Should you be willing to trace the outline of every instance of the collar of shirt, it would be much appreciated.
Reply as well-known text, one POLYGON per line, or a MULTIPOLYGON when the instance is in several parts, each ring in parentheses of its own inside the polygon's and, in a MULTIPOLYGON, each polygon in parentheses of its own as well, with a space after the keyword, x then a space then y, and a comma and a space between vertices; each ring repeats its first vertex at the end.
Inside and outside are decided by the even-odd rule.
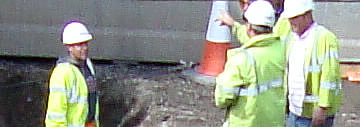
POLYGON ((303 40, 309 37, 309 36, 311 32, 312 31, 313 31, 317 24, 316 22, 313 22, 305 31, 303 34, 299 36, 300 35, 295 34, 297 39, 299 40, 303 40))

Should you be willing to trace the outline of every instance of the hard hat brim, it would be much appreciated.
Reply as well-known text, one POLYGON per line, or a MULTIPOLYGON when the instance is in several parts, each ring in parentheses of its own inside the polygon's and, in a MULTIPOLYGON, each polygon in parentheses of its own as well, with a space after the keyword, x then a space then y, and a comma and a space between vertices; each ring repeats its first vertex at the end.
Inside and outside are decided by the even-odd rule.
POLYGON ((86 35, 82 35, 82 37, 77 40, 69 41, 64 41, 63 39, 63 44, 66 45, 78 44, 90 41, 91 40, 93 40, 93 36, 90 34, 86 35))

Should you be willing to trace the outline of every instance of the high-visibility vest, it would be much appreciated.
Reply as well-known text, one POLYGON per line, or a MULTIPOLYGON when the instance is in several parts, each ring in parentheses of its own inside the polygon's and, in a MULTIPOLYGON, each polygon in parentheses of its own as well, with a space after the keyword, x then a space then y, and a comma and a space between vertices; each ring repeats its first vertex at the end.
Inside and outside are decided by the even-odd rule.
MULTIPOLYGON (((304 74, 306 86, 305 95, 303 106, 303 111, 301 116, 311 118, 314 110, 320 106, 323 107, 328 107, 329 109, 327 115, 334 115, 339 109, 341 105, 343 96, 341 82, 340 72, 339 55, 339 44, 337 39, 335 35, 331 32, 322 26, 316 25, 312 34, 315 34, 314 37, 315 38, 309 48, 306 49, 304 68, 305 73, 304 74)), ((290 53, 293 41, 293 35, 296 33, 291 33, 288 38, 286 55, 288 59, 290 53)), ((285 80, 287 80, 288 68, 286 74, 285 80)))
POLYGON ((284 126, 286 100, 283 80, 285 69, 285 44, 281 41, 279 37, 272 34, 267 34, 263 35, 259 35, 252 38, 240 48, 232 49, 228 51, 228 58, 223 72, 216 78, 215 101, 218 108, 228 108, 226 119, 226 124, 223 126, 236 127, 259 127, 263 126, 270 127, 280 127, 284 126))
MULTIPOLYGON (((59 63, 54 69, 50 78, 49 87, 49 91, 48 104, 45 122, 46 127, 84 127, 86 120, 88 112, 88 89, 85 78, 81 72, 78 67, 70 63, 59 63)), ((95 119, 96 125, 99 126, 98 115, 99 117, 99 104, 97 99, 95 119)))

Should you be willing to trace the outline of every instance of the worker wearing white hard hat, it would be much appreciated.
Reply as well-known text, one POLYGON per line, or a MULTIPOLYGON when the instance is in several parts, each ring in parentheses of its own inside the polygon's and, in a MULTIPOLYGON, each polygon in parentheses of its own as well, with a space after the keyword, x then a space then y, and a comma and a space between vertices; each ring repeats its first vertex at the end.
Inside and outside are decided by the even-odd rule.
POLYGON ((289 19, 291 26, 291 34, 286 38, 287 42, 287 49, 286 53, 287 63, 286 62, 287 71, 284 79, 287 79, 289 113, 286 127, 308 127, 312 126, 331 127, 333 124, 334 116, 341 106, 342 96, 339 62, 339 44, 335 35, 330 31, 324 27, 318 24, 313 20, 312 13, 314 9, 314 4, 312 0, 285 0, 283 16, 289 19))
POLYGON ((65 24, 62 35, 62 43, 66 46, 69 56, 58 60, 56 66, 52 72, 49 83, 49 91, 48 104, 45 122, 46 127, 70 126, 85 127, 99 127, 98 115, 99 113, 99 107, 98 98, 96 94, 96 83, 94 66, 88 56, 88 44, 93 38, 92 34, 90 34, 85 24, 79 21, 72 21, 65 24))
POLYGON ((227 60, 224 71, 216 78, 215 101, 217 107, 227 109, 224 127, 276 127, 285 125, 285 109, 286 105, 285 96, 285 92, 283 84, 283 80, 285 60, 285 43, 281 42, 279 36, 272 34, 272 28, 275 22, 275 12, 271 4, 267 1, 255 1, 250 4, 245 13, 244 16, 247 21, 246 27, 248 32, 247 33, 250 38, 248 42, 243 45, 239 48, 230 49, 227 53, 227 60))

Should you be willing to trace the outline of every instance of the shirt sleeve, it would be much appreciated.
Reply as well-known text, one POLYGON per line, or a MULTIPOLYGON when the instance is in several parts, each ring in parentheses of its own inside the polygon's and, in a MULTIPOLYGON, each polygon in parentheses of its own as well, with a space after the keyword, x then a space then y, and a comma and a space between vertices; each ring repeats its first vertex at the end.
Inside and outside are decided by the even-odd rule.
POLYGON ((320 38, 320 44, 321 44, 318 49, 318 54, 319 52, 320 56, 319 62, 322 63, 322 68, 321 66, 322 71, 320 79, 319 98, 319 106, 324 107, 332 107, 340 103, 338 98, 341 98, 342 94, 341 87, 340 66, 339 61, 339 48, 338 41, 335 35, 329 32, 325 34, 320 38))
POLYGON ((232 34, 240 44, 244 44, 250 39, 247 33, 247 30, 246 25, 242 24, 241 24, 238 22, 234 22, 232 29, 232 34))
POLYGON ((49 91, 48 104, 45 122, 46 127, 67 127, 67 96, 66 83, 67 85, 66 76, 66 68, 62 67, 55 67, 53 72, 50 78, 49 87, 49 91))
POLYGON ((215 102, 217 107, 221 108, 225 108, 233 104, 237 99, 240 86, 247 84, 245 80, 242 76, 240 71, 240 67, 244 67, 245 71, 244 60, 242 55, 233 55, 235 56, 228 57, 228 61, 226 62, 224 70, 221 74, 217 76, 216 80, 215 97, 215 102))

